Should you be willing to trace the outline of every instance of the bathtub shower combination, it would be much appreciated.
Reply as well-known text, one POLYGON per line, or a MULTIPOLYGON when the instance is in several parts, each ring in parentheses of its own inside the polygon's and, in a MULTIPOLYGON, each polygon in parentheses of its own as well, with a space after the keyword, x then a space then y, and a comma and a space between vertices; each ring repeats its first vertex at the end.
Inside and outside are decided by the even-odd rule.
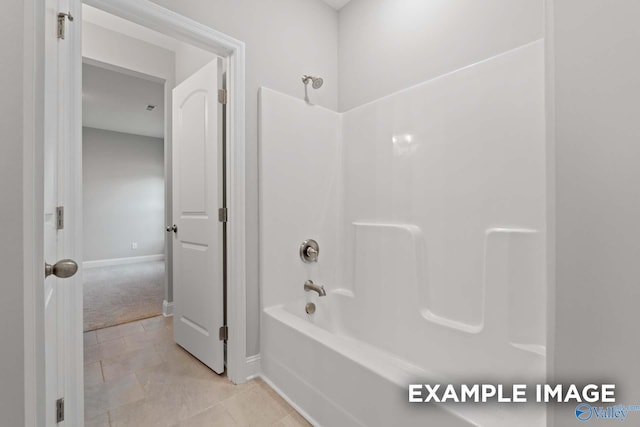
POLYGON ((473 426, 545 425, 545 408, 533 405, 408 404, 409 383, 537 383, 546 380, 545 180, 544 64, 543 41, 537 41, 340 114, 262 87, 260 99, 260 155, 261 357, 263 377, 315 424, 326 426, 383 426, 396 425, 473 426))

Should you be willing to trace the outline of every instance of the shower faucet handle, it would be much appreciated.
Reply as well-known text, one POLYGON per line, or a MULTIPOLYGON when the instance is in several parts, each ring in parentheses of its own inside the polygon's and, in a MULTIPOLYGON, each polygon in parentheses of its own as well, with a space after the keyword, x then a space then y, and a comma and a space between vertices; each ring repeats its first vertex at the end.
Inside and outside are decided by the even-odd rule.
POLYGON ((308 263, 313 263, 318 261, 319 253, 319 245, 315 240, 311 239, 306 239, 308 240, 303 241, 300 247, 299 253, 301 258, 303 262, 308 263))
POLYGON ((315 262, 317 262, 318 255, 318 251, 313 248, 314 247, 309 246, 306 250, 306 255, 315 262))

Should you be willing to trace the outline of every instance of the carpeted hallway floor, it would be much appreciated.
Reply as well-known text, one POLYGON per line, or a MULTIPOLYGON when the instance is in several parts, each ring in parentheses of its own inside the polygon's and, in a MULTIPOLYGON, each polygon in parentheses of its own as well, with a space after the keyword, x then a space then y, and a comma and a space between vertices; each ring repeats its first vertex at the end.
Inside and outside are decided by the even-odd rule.
POLYGON ((162 313, 162 304, 164 297, 164 261, 155 261, 150 262, 84 269, 84 331, 90 331, 156 316, 162 313))

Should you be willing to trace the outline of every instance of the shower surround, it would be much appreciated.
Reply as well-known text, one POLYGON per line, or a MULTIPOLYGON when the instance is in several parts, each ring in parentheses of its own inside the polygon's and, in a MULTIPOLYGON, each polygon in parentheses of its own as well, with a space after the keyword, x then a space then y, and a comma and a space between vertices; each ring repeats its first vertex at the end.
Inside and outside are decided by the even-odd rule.
POLYGON ((349 426, 407 425, 472 426, 546 425, 544 407, 528 406, 408 404, 409 383, 544 383, 546 371, 546 175, 544 75, 544 43, 542 39, 340 114, 264 88, 260 92, 260 197, 261 359, 263 376, 315 424, 349 426), (297 251, 301 242, 312 237, 321 245, 318 263, 303 264, 297 251), (302 288, 307 279, 326 287, 326 298, 302 288), (304 312, 308 301, 316 304, 315 314, 304 312))

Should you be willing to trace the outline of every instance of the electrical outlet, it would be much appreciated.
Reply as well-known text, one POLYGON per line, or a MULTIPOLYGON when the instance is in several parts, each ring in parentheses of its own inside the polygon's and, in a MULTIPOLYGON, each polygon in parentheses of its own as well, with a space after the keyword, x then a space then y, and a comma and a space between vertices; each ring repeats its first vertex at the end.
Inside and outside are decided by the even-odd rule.
POLYGON ((132 250, 136 250, 138 247, 138 243, 136 242, 132 242, 131 244, 131 248, 132 250))

